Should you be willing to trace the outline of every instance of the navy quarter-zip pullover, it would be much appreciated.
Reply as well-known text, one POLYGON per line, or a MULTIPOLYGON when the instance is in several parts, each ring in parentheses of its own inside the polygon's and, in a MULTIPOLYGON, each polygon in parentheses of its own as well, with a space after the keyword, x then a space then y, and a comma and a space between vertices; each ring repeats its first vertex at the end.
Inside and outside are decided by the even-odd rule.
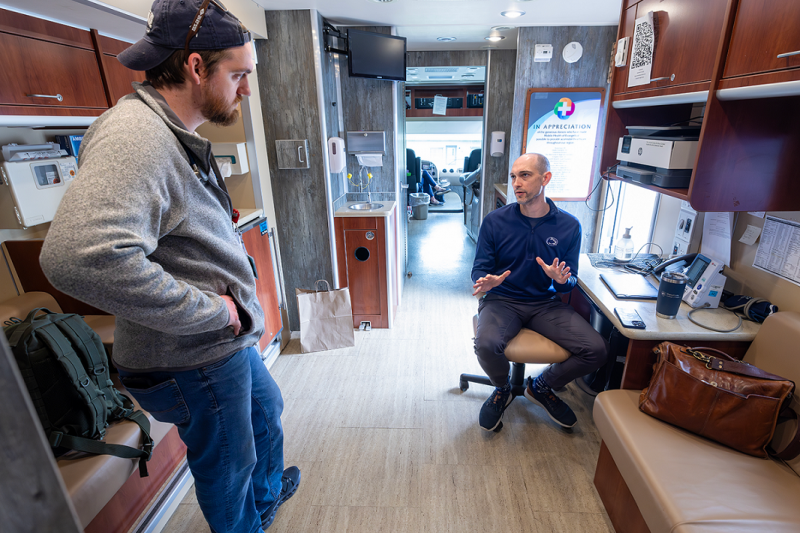
POLYGON ((521 213, 519 204, 515 202, 493 211, 486 216, 480 228, 475 258, 471 275, 473 283, 488 274, 499 275, 508 270, 512 273, 500 284, 491 290, 490 294, 521 301, 539 301, 553 298, 558 293, 569 293, 577 283, 578 265, 582 232, 581 225, 576 217, 557 208, 551 199, 546 198, 550 211, 541 219, 533 219, 525 216, 521 213), (556 257, 569 267, 572 275, 564 284, 555 283, 537 262, 537 256, 550 265, 556 257))

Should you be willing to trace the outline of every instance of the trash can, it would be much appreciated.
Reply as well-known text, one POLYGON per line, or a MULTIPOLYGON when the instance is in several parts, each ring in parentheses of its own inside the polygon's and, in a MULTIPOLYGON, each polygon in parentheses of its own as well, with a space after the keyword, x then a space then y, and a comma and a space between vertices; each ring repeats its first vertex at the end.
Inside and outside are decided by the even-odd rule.
POLYGON ((428 208, 430 201, 430 196, 426 193, 410 193, 410 204, 412 208, 412 218, 419 220, 426 220, 428 215, 428 208))

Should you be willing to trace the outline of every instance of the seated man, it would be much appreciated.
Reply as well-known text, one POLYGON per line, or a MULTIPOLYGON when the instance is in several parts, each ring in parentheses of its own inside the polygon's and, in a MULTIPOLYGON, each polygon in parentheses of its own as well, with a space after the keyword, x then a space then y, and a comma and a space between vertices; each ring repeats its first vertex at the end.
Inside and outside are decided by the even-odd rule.
POLYGON ((573 427, 578 422, 571 408, 552 392, 576 378, 592 372, 606 363, 608 351, 605 341, 573 308, 561 301, 560 293, 569 293, 576 284, 577 268, 582 235, 580 223, 574 216, 559 209, 545 195, 545 188, 552 178, 549 160, 541 154, 526 154, 515 160, 510 174, 517 202, 492 211, 484 220, 480 230, 472 273, 475 293, 485 292, 486 296, 480 301, 475 350, 479 362, 496 389, 483 405, 479 417, 480 426, 487 431, 494 430, 500 422, 505 409, 512 399, 508 378, 510 365, 504 354, 505 346, 524 327, 539 333, 569 351, 571 355, 565 362, 551 365, 536 379, 529 377, 526 382, 525 397, 544 408, 552 420, 564 427, 573 427))

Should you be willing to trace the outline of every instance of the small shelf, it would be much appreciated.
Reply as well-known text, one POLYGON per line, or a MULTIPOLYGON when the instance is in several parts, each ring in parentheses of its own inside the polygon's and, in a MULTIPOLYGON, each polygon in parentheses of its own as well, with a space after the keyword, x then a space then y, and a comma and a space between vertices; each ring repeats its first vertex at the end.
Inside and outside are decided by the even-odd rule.
POLYGON ((644 184, 620 177, 613 173, 608 173, 606 179, 611 179, 621 181, 636 186, 657 192, 669 196, 683 200, 689 201, 688 188, 663 188, 649 184, 644 184))
POLYGON ((631 99, 614 100, 611 105, 616 109, 621 109, 636 108, 658 106, 694 103, 704 103, 708 100, 709 91, 698 91, 686 93, 672 94, 631 99))

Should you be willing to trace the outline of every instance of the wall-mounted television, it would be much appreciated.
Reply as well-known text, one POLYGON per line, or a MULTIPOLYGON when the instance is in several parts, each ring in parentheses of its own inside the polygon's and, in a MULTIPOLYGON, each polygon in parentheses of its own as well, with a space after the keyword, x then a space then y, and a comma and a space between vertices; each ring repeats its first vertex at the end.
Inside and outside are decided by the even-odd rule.
POLYGON ((348 29, 347 34, 350 76, 400 81, 406 81, 406 51, 407 45, 406 38, 392 35, 348 29))

